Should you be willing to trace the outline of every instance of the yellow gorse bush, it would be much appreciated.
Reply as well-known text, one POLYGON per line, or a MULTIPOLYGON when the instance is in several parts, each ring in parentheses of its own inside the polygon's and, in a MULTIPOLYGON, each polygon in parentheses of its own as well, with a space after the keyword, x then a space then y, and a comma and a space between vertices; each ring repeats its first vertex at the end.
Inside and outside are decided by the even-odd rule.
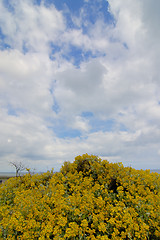
POLYGON ((120 163, 110 163, 97 157, 92 155, 86 154, 76 157, 74 163, 65 162, 59 173, 48 172, 43 174, 36 174, 32 176, 29 173, 21 177, 11 178, 0 186, 0 239, 39 240, 53 239, 56 240, 68 239, 72 240, 81 239, 92 240, 97 239, 106 240, 110 239, 114 240, 129 239, 157 240, 160 239, 160 175, 156 173, 150 173, 150 171, 136 170, 130 167, 125 167, 120 163))

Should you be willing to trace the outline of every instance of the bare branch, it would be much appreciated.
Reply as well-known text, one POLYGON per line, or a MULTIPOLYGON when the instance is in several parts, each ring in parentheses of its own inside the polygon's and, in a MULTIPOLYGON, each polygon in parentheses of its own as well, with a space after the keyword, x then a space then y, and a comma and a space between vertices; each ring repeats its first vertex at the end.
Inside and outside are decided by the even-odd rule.
POLYGON ((20 172, 26 169, 25 165, 21 162, 9 162, 11 166, 12 164, 13 168, 14 166, 16 170, 16 177, 20 175, 20 172))

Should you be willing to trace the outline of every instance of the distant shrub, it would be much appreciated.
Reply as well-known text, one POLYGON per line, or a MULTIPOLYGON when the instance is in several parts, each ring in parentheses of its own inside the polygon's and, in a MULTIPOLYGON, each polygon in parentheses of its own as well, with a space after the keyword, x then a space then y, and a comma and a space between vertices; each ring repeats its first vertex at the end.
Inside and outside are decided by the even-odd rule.
POLYGON ((150 173, 150 171, 136 170, 129 167, 125 167, 120 163, 110 163, 93 155, 84 154, 76 157, 74 163, 65 162, 59 173, 48 172, 43 174, 34 174, 36 175, 27 174, 21 177, 13 178, 8 180, 0 186, 0 239, 39 240, 49 239, 60 240, 65 239, 72 240, 99 239, 106 240, 110 239, 115 240, 127 239, 160 240, 160 175, 156 173, 150 173))

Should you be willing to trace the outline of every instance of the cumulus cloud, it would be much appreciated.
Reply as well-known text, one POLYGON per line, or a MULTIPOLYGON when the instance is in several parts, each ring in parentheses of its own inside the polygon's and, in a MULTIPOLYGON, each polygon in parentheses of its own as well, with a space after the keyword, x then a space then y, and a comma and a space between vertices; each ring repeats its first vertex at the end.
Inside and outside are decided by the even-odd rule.
POLYGON ((46 5, 44 0, 38 5, 31 1, 23 1, 17 0, 6 4, 3 0, 0 4, 0 108, 0 150, 1 154, 0 161, 4 171, 8 169, 8 161, 15 160, 22 160, 41 171, 54 167, 58 170, 64 160, 72 160, 77 154, 89 153, 98 155, 104 158, 106 156, 112 161, 121 161, 126 165, 138 168, 158 168, 159 162, 160 97, 159 60, 160 55, 159 40, 159 15, 158 11, 159 1, 135 1, 109 0, 109 5, 104 1, 97 0, 94 4, 90 1, 85 1, 78 14, 69 10, 60 10, 53 4, 46 5), (106 7, 105 11, 102 10, 102 2, 106 7), (95 18, 94 12, 98 8, 98 13, 95 18), (89 9, 93 10, 89 16, 89 9))
POLYGON ((103 100, 104 96, 103 92, 104 92, 102 83, 103 79, 103 75, 105 71, 105 69, 99 61, 96 60, 82 65, 80 69, 77 69, 73 66, 65 71, 61 72, 57 74, 56 78, 58 82, 55 91, 55 96, 59 103, 63 114, 70 112, 71 116, 74 113, 80 114, 84 111, 91 111, 93 112, 101 108, 101 105, 104 105, 103 100))
POLYGON ((48 7, 46 7, 43 3, 39 6, 33 4, 33 1, 23 1, 15 0, 17 1, 11 2, 9 6, 5 6, 2 1, 0 5, 1 13, 0 20, 2 32, 5 34, 6 42, 12 47, 18 49, 22 51, 33 50, 31 51, 45 52, 48 50, 47 48, 50 41, 57 42, 62 31, 64 31, 65 27, 63 16, 61 12, 57 11, 53 4, 48 7), (9 7, 11 7, 12 11, 9 11, 9 7))

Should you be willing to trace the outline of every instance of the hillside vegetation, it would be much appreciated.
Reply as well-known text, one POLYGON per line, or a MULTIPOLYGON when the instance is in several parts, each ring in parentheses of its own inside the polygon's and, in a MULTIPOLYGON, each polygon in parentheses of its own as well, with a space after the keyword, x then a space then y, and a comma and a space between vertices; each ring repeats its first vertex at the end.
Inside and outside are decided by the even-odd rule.
POLYGON ((65 162, 59 173, 48 172, 31 176, 29 173, 21 177, 13 178, 8 180, 0 186, 0 239, 39 240, 51 239, 58 240, 66 239, 70 240, 99 239, 105 240, 138 239, 144 240, 151 239, 156 240, 160 239, 160 175, 157 173, 152 173, 148 170, 136 170, 130 167, 125 167, 120 163, 110 163, 97 157, 92 155, 85 154, 76 157, 74 163, 65 162))

